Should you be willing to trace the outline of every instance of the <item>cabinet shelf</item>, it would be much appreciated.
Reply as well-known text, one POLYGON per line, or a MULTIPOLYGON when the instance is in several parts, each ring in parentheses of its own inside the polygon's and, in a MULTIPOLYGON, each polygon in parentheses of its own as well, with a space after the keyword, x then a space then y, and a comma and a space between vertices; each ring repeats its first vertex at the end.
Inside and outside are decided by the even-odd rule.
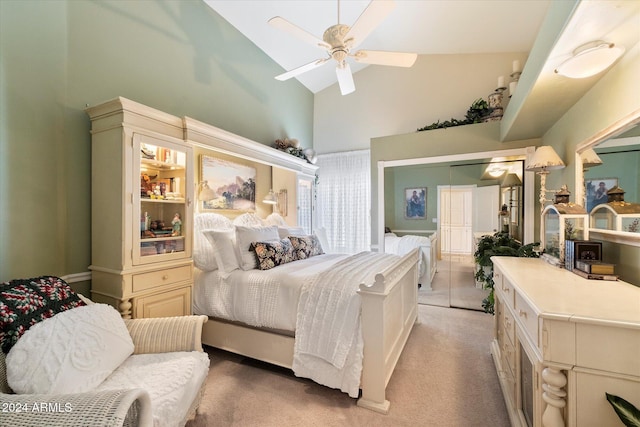
POLYGON ((184 236, 169 236, 165 237, 157 237, 141 238, 141 242, 159 242, 163 241, 178 240, 183 239, 186 237, 184 236))
POLYGON ((153 159, 140 158, 141 165, 148 168, 162 170, 184 170, 185 168, 184 166, 176 163, 165 162, 153 159))
POLYGON ((141 198, 141 203, 161 203, 178 204, 182 204, 186 203, 184 198, 174 199, 157 199, 145 198, 141 198))

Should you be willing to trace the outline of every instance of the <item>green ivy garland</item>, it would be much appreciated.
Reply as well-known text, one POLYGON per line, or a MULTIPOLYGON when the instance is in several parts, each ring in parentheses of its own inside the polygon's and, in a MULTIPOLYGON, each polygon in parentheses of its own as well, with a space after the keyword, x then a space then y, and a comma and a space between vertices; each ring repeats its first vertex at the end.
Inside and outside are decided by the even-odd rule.
POLYGON ((443 122, 438 121, 430 125, 417 129, 417 131, 423 131, 435 129, 451 127, 477 123, 481 123, 486 117, 490 115, 493 110, 484 99, 479 98, 473 102, 467 111, 465 119, 461 120, 453 118, 443 122))

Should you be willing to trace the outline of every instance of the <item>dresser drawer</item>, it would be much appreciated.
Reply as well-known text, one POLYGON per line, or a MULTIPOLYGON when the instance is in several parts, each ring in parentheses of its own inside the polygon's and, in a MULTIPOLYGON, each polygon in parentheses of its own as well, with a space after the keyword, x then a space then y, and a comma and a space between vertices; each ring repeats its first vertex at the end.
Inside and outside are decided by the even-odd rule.
POLYGON ((132 288, 133 292, 138 292, 153 288, 160 286, 164 286, 182 281, 186 281, 191 279, 191 266, 181 266, 183 267, 178 267, 145 273, 133 275, 132 280, 132 288))
POLYGON ((506 277, 502 274, 502 272, 498 269, 494 271, 494 288, 496 288, 502 296, 506 304, 510 307, 514 307, 514 290, 513 286, 506 277))
POLYGON ((516 293, 515 298, 515 303, 514 307, 515 315, 518 320, 524 327, 525 331, 535 345, 539 348, 538 331, 538 320, 537 313, 519 293, 516 293))

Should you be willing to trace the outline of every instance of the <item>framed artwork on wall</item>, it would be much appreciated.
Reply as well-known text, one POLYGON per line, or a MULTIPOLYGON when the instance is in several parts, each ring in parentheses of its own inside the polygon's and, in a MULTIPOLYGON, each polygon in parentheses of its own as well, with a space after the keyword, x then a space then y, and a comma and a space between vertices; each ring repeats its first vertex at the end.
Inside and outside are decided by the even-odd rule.
POLYGON ((411 188, 405 188, 404 201, 404 205, 405 219, 426 219, 426 203, 427 187, 413 187, 411 188))
POLYGON ((219 210, 223 209, 230 210, 255 211, 255 191, 256 169, 253 167, 218 158, 201 155, 201 182, 206 182, 216 196, 210 200, 200 200, 202 210, 219 210))
POLYGON ((607 191, 618 185, 618 178, 592 178, 585 180, 586 198, 586 208, 587 212, 590 212, 594 206, 603 203, 607 203, 607 191))

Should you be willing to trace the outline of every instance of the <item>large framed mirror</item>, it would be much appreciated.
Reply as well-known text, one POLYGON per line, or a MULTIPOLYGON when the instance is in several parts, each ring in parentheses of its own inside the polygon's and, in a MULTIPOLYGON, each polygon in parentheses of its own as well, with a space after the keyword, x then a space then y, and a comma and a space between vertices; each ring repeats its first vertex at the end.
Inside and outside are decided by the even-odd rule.
MULTIPOLYGON (((590 214, 589 236, 593 239, 625 244, 640 247, 640 227, 634 225, 638 216, 632 213, 626 213, 625 223, 619 221, 617 226, 613 220, 603 221, 604 216, 597 213, 604 211, 597 196, 616 185, 624 190, 624 201, 636 204, 640 204, 640 110, 631 114, 578 145, 575 152, 576 172, 576 203, 583 204, 590 214), (603 163, 591 166, 583 162, 583 156, 591 149, 603 163)), ((609 209, 613 217, 620 216, 620 212, 609 209)), ((601 202, 607 203, 606 199, 601 202)))

